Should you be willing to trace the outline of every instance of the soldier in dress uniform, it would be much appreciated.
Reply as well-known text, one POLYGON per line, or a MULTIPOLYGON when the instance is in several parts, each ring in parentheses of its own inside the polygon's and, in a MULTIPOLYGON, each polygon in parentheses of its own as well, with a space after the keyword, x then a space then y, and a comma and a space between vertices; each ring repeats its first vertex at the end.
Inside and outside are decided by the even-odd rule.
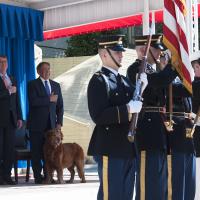
MULTIPOLYGON (((182 84, 182 83, 178 76, 172 83, 172 89, 173 103, 172 107, 173 109, 172 116, 173 124, 172 131, 168 131, 167 134, 169 138, 169 142, 168 171, 168 198, 174 200, 182 199, 183 200, 194 200, 195 192, 195 154, 193 140, 191 135, 192 125, 193 125, 190 114, 192 110, 192 106, 191 95, 182 84)), ((169 116, 170 113, 165 113, 169 116)))
MULTIPOLYGON (((166 65, 162 71, 157 71, 158 66, 154 65, 156 64, 161 52, 164 48, 164 47, 161 41, 161 35, 153 35, 150 47, 150 52, 147 57, 147 63, 146 70, 148 82, 148 86, 146 88, 143 93, 143 107, 138 120, 137 127, 136 140, 139 151, 139 163, 140 165, 138 171, 138 182, 136 194, 136 200, 165 200, 167 197, 167 148, 166 129, 163 118, 163 113, 165 110, 166 99, 165 92, 166 87, 177 75, 170 64, 166 65)), ((141 63, 140 59, 135 61, 127 70, 127 75, 133 84, 135 84, 136 76, 139 67, 141 63)), ((136 46, 144 46, 147 41, 147 36, 140 36, 135 39, 136 46)))
MULTIPOLYGON (((147 36, 136 36, 135 39, 135 49, 137 53, 137 57, 138 56, 136 60, 133 64, 128 67, 127 72, 127 77, 135 86, 136 78, 135 74, 138 73, 138 67, 141 64, 145 50, 145 46, 147 41, 147 36)), ((156 64, 158 64, 159 60, 160 53, 165 49, 165 46, 161 43, 162 37, 163 36, 159 34, 157 35, 152 35, 150 52, 149 52, 147 68, 146 70, 149 74, 156 71, 156 64)))
MULTIPOLYGON (((194 80, 192 84, 193 92, 192 103, 192 107, 193 113, 197 114, 198 111, 200 107, 200 55, 196 55, 193 59, 192 64, 194 71, 195 75, 194 80)), ((196 189, 195 200, 200 200, 200 126, 199 119, 193 136, 195 149, 196 153, 196 189)))
MULTIPOLYGON (((100 71, 96 72, 92 77, 89 83, 87 92, 88 96, 88 105, 90 116, 96 125, 93 132, 89 145, 88 151, 88 155, 92 155, 98 164, 98 172, 100 183, 97 199, 100 200, 132 200, 135 178, 136 158, 136 152, 134 144, 129 142, 127 138, 129 127, 131 114, 140 112, 143 104, 139 101, 134 101, 132 100, 134 89, 126 77, 122 76, 118 73, 118 69, 121 67, 122 53, 125 50, 122 43, 122 36, 116 35, 109 36, 103 36, 98 40, 99 48, 99 54, 103 65, 100 71)), ((145 89, 147 83, 146 75, 144 72, 141 77, 145 89)))

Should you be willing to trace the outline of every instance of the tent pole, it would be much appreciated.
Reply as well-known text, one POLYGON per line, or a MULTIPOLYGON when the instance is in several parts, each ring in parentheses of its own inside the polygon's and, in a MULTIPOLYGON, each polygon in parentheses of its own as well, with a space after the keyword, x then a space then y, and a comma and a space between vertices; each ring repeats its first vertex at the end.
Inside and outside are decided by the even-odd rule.
POLYGON ((149 28, 149 0, 143 0, 144 6, 144 11, 142 15, 143 25, 143 35, 149 35, 149 31, 150 33, 149 28))

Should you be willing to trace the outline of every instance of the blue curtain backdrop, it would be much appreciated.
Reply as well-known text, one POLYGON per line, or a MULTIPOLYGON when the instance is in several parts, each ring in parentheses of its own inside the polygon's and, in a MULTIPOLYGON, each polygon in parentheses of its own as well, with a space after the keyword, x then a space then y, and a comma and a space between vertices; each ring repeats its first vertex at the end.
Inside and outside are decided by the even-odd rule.
POLYGON ((34 41, 43 41, 43 22, 44 12, 31 9, 13 6, 2 4, 0 4, 0 54, 7 55, 8 59, 8 73, 12 75, 16 78, 19 90, 20 90, 20 97, 23 116, 23 119, 26 119, 28 110, 27 93, 27 82, 30 80, 35 79, 36 73, 35 75, 34 56, 34 41))

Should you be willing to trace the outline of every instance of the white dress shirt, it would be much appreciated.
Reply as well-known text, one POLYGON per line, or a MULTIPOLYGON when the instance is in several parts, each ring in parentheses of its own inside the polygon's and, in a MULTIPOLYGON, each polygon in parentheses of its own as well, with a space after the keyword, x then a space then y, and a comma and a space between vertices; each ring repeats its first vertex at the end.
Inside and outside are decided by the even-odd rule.
MULTIPOLYGON (((9 84, 9 86, 12 86, 12 83, 10 78, 7 74, 6 72, 5 77, 5 78, 9 84)), ((1 72, 0 74, 0 75, 3 80, 3 76, 4 76, 1 72)))
POLYGON ((50 95, 52 90, 51 88, 51 85, 49 79, 47 80, 44 80, 41 76, 40 78, 45 88, 45 81, 47 81, 48 87, 49 85, 50 95))
POLYGON ((102 66, 105 68, 109 70, 115 74, 117 76, 118 75, 118 71, 116 71, 116 70, 112 68, 107 66, 102 66))

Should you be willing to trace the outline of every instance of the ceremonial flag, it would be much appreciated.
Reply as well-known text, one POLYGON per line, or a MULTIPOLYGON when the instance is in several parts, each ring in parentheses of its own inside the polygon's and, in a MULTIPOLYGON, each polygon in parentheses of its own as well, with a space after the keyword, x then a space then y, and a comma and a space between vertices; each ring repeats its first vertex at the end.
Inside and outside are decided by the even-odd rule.
POLYGON ((192 92, 192 82, 194 74, 189 57, 189 52, 186 34, 186 27, 185 16, 187 15, 187 11, 186 4, 185 0, 164 0, 164 16, 163 35, 164 33, 163 41, 166 47, 171 51, 172 55, 172 65, 174 66, 181 77, 184 85, 188 90, 191 94, 192 92))

